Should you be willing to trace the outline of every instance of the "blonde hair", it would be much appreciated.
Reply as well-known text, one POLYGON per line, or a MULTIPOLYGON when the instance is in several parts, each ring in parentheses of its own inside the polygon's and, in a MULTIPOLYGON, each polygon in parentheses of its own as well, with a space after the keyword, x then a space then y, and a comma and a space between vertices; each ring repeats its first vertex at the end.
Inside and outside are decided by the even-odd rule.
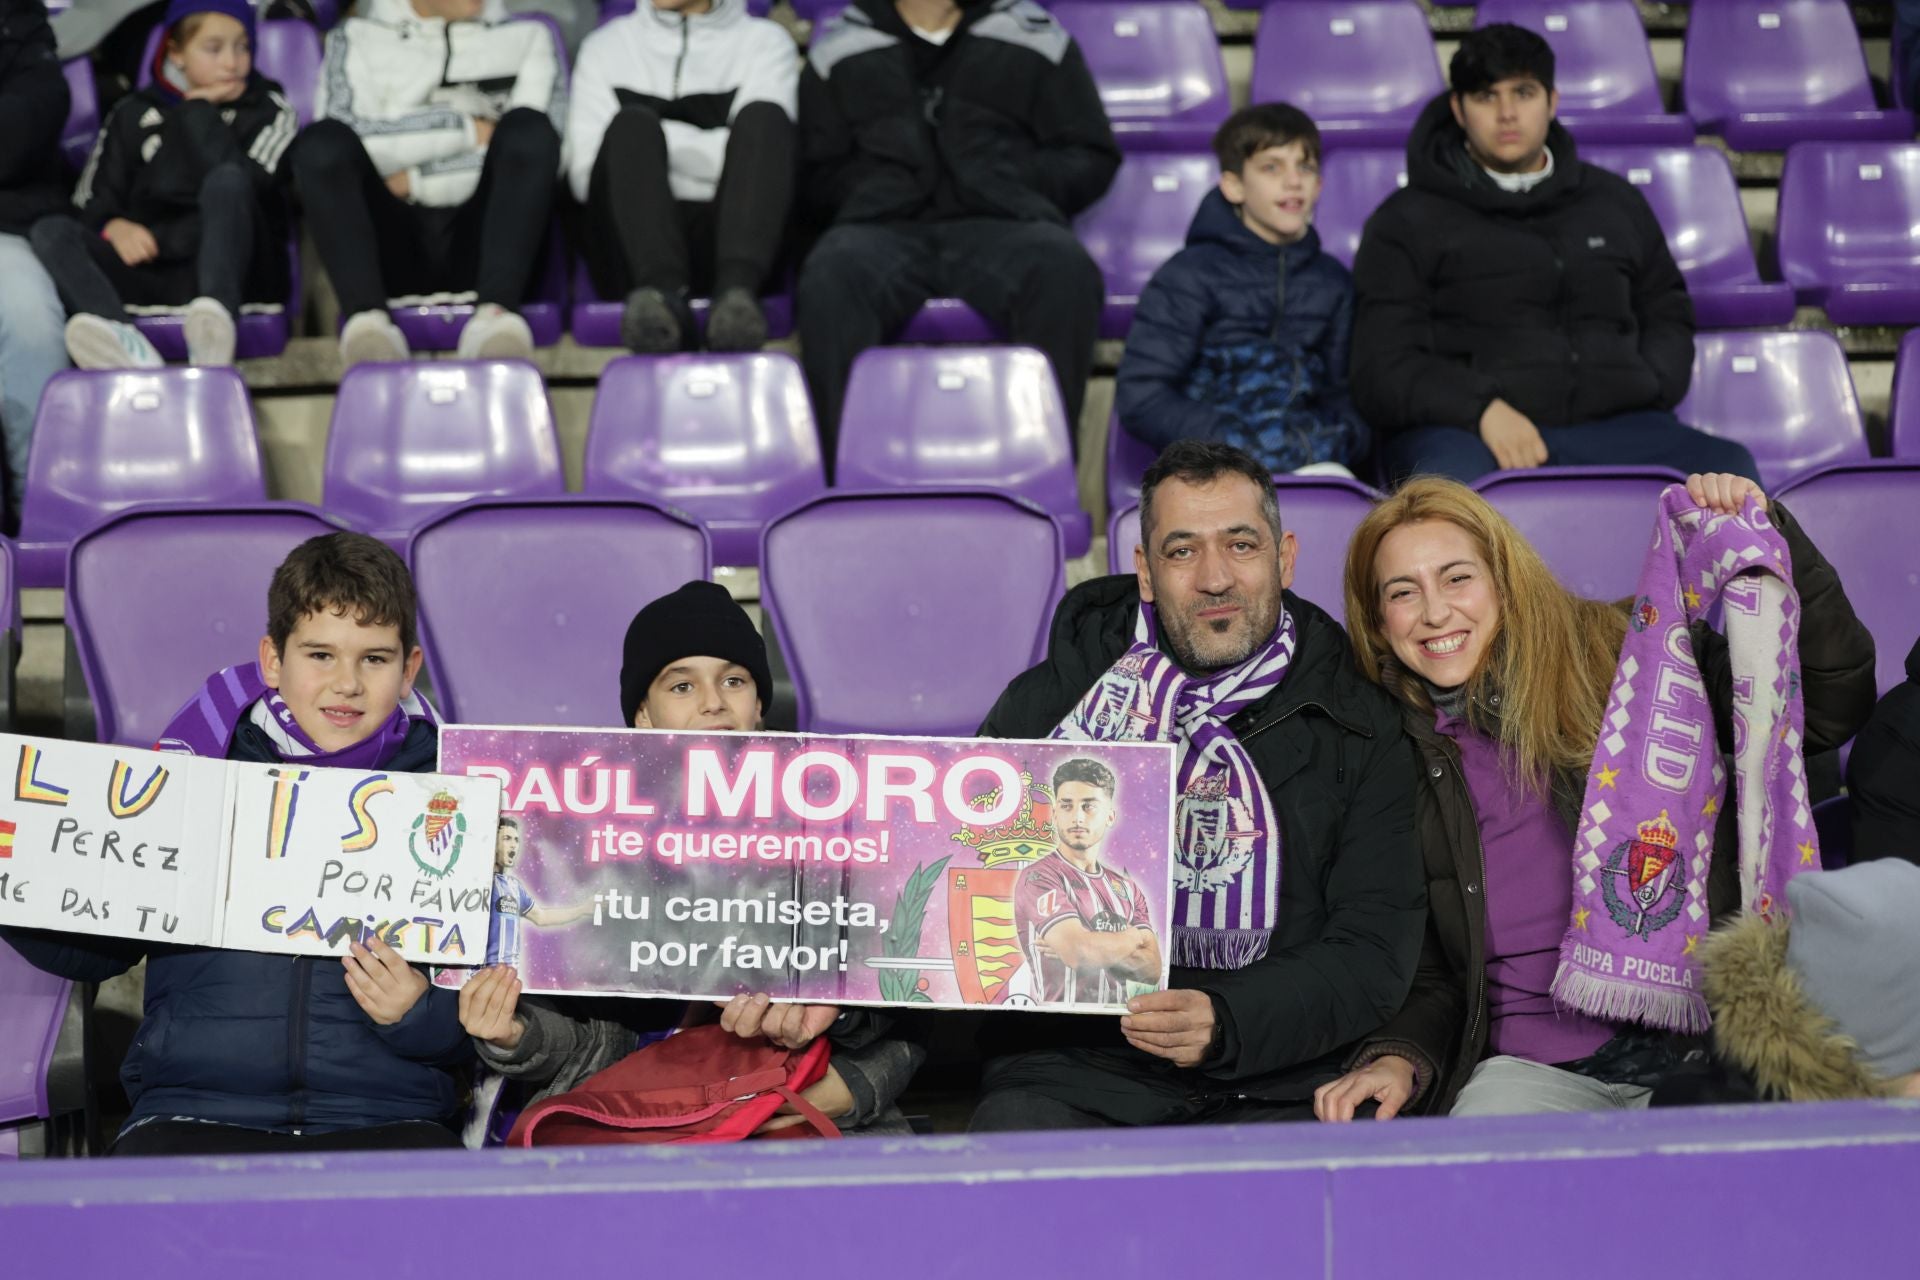
POLYGON ((1344 588, 1347 627, 1360 671, 1407 704, 1431 712, 1433 703, 1425 682, 1395 660, 1384 630, 1383 601, 1375 566, 1381 542, 1396 528, 1424 521, 1444 521, 1464 531, 1481 553, 1500 610, 1494 632, 1466 688, 1477 701, 1496 691, 1502 695, 1497 730, 1504 760, 1515 779, 1542 793, 1550 787, 1552 772, 1565 768, 1584 772, 1590 762, 1626 627, 1625 613, 1615 605, 1584 599, 1566 590, 1521 533, 1477 492, 1452 480, 1419 476, 1376 505, 1355 531, 1348 549, 1344 588))

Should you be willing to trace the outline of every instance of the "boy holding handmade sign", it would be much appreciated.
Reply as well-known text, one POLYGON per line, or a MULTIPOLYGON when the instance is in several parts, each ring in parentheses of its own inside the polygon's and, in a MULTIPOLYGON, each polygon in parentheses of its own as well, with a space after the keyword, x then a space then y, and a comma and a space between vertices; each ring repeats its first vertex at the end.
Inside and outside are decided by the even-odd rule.
MULTIPOLYGON (((723 587, 698 580, 646 605, 632 620, 625 639, 621 684, 622 719, 632 727, 695 732, 752 732, 759 729, 772 687, 765 645, 751 620, 723 587)), ((801 1094, 845 1131, 908 1132, 895 1101, 925 1056, 921 1046, 894 1034, 893 1019, 880 1012, 816 1004, 774 1003, 764 994, 743 994, 723 1004, 719 1023, 745 1040, 763 1036, 784 1048, 800 1049, 825 1033, 834 1051, 826 1077, 801 1094)), ((510 966, 480 970, 460 991, 460 1015, 486 1065, 537 1090, 531 1101, 567 1091, 632 1052, 654 1002, 638 1002, 621 1018, 582 1016, 583 1002, 520 998, 521 976, 510 966)), ((768 1129, 800 1120, 795 1114, 775 1117, 768 1129)))
MULTIPOLYGON (((426 979, 377 934, 335 963, 323 956, 286 956, 9 929, 7 939, 36 966, 76 980, 100 981, 148 958, 144 1022, 121 1073, 134 1109, 111 1154, 227 1153, 458 1145, 450 1126, 461 1092, 454 1070, 472 1057, 452 992, 430 990, 426 979)), ((412 686, 423 658, 416 643, 415 590, 404 563, 376 538, 338 532, 307 540, 276 571, 268 593, 268 633, 260 643, 258 663, 221 671, 174 717, 159 745, 163 751, 262 763, 409 773, 431 772, 436 755, 438 720, 412 686)))

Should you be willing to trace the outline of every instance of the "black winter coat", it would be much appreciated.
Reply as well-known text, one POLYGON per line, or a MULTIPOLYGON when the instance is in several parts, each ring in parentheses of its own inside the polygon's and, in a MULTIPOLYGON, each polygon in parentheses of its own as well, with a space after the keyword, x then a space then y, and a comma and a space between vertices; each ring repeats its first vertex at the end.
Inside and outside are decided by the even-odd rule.
POLYGON ((154 85, 129 93, 109 115, 73 196, 83 223, 96 232, 117 216, 148 227, 158 244, 158 262, 191 262, 200 253, 200 189, 208 173, 218 164, 232 162, 244 166, 266 218, 258 251, 270 251, 284 278, 286 214, 277 190, 286 172, 281 164, 295 135, 298 120, 277 83, 254 72, 242 97, 225 106, 180 97, 154 85))
POLYGON ((1855 742, 1846 768, 1853 828, 1853 861, 1899 856, 1920 864, 1920 642, 1916 642, 1906 658, 1907 680, 1893 687, 1879 702, 1855 742))
POLYGON ((54 39, 41 0, 0 0, 0 233, 24 234, 38 218, 61 211, 67 204, 69 174, 61 158, 59 140, 70 106, 68 86, 56 55, 54 39))
MULTIPOLYGON (((1405 997, 1419 950, 1424 918, 1422 880, 1413 830, 1411 762, 1393 700, 1357 675, 1343 630, 1321 609, 1288 593, 1284 600, 1300 631, 1293 665, 1278 688, 1228 721, 1264 781, 1281 826, 1283 854, 1280 913, 1267 956, 1241 970, 1172 969, 1171 987, 1208 991, 1223 1029, 1220 1047, 1195 1073, 1195 1088, 1277 1100, 1300 1100, 1337 1073, 1347 1045, 1378 1028, 1405 997)), ((1044 739, 1132 643, 1139 601, 1135 578, 1117 575, 1086 582, 1068 594, 1055 615, 1047 659, 1012 681, 979 730, 983 737, 1044 739)), ((1105 1023, 1106 1045, 1133 1054, 1114 1027, 1105 1023)), ((1023 1015, 1015 1032, 1042 1015, 1023 1015)), ((1076 1016, 1081 1028, 1105 1022, 1076 1016)), ((1161 1061, 1139 1053, 1143 1068, 1161 1061)))
MULTIPOLYGON (((1418 828, 1428 883, 1429 927, 1413 989, 1401 1011, 1354 1055, 1354 1065, 1395 1053, 1415 1063, 1421 1090, 1410 1109, 1444 1115, 1486 1050, 1488 1028, 1486 919, 1483 854, 1477 817, 1454 742, 1436 731, 1432 713, 1407 706, 1405 716, 1418 763, 1418 828)), ((1771 519, 1790 547, 1792 574, 1802 605, 1800 641, 1806 754, 1834 749, 1851 737, 1870 713, 1874 690, 1874 641, 1855 615, 1837 575, 1779 502, 1770 504, 1771 519)), ((1733 751, 1732 680, 1725 637, 1702 624, 1691 629, 1723 753, 1733 751)), ((1707 884, 1710 914, 1716 920, 1740 909, 1734 803, 1723 805, 1707 884)), ((1575 773, 1554 777, 1551 798, 1572 840, 1585 787, 1585 776, 1575 773)), ((1497 732, 1499 694, 1486 706, 1472 705, 1468 717, 1484 731, 1497 732)), ((1389 664, 1388 678, 1397 680, 1398 670, 1389 664)))
POLYGON ((999 0, 965 5, 961 24, 923 73, 919 43, 889 0, 859 0, 814 34, 799 87, 799 120, 806 171, 805 196, 821 224, 974 216, 1064 224, 1104 194, 1120 164, 1119 150, 1081 51, 1054 18, 1032 0, 999 0))
POLYGON ((1475 431, 1486 407, 1498 397, 1542 427, 1585 423, 1629 412, 1672 408, 1686 395, 1693 361, 1693 311, 1661 228, 1643 197, 1620 176, 1580 163, 1572 138, 1555 122, 1549 131, 1554 173, 1530 193, 1503 192, 1466 152, 1464 138, 1444 94, 1426 108, 1408 143, 1408 186, 1390 195, 1367 221, 1354 269, 1357 297, 1352 378, 1359 410, 1373 428, 1386 435, 1435 424, 1475 431))
POLYGON ((1249 230, 1217 189, 1203 198, 1187 233, 1186 246, 1157 270, 1140 296, 1117 375, 1116 402, 1121 424, 1129 433, 1160 450, 1179 439, 1217 440, 1245 448, 1271 469, 1285 471, 1319 461, 1354 463, 1366 452, 1367 434, 1352 405, 1347 383, 1354 289, 1347 269, 1324 252, 1313 228, 1292 245, 1272 245, 1249 230))
MULTIPOLYGON (((184 947, 145 947, 134 941, 15 929, 3 931, 7 941, 34 966, 74 981, 102 982, 147 958, 144 1018, 120 1074, 133 1106, 128 1125, 150 1118, 185 1117, 257 1129, 316 1133, 422 1120, 452 1124, 461 1101, 462 1087, 454 1069, 473 1059, 472 1043, 459 1022, 457 992, 432 986, 400 1021, 386 1027, 373 1023, 347 990, 341 959, 184 947)), ((400 772, 429 772, 436 763, 437 737, 431 727, 416 724, 388 769, 400 772)), ((228 757, 262 763, 279 762, 263 732, 243 722, 228 757)))

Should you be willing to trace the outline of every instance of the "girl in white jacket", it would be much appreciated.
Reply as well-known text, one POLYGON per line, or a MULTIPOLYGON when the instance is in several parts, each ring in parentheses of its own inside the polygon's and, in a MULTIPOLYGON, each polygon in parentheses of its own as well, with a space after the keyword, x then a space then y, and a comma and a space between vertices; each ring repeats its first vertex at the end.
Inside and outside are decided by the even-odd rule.
POLYGON ((794 132, 799 56, 791 36, 774 22, 747 16, 744 0, 640 0, 635 12, 609 23, 585 40, 575 72, 567 129, 566 173, 572 193, 586 208, 585 253, 597 289, 603 297, 626 297, 621 337, 636 352, 668 352, 691 346, 695 335, 688 295, 712 293, 706 344, 715 351, 759 349, 767 333, 757 294, 774 267, 791 204, 796 166, 794 132))
POLYGON ((340 339, 344 362, 407 359, 407 342, 386 311, 390 297, 470 295, 478 305, 458 341, 461 358, 527 357, 532 351, 531 331, 517 312, 547 238, 566 86, 553 36, 541 22, 482 20, 483 0, 371 0, 366 17, 350 18, 329 34, 315 116, 295 150, 293 169, 315 243, 348 318, 340 339))

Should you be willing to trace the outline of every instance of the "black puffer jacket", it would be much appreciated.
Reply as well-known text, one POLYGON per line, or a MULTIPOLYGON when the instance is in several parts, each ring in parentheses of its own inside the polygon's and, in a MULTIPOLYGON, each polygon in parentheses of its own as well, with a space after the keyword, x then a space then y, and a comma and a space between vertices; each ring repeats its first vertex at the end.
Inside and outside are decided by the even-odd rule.
MULTIPOLYGON (((1195 1073, 1195 1088, 1279 1100, 1301 1100, 1337 1072, 1344 1046, 1376 1029, 1403 999, 1414 970, 1424 918, 1421 876, 1413 829, 1411 762, 1394 703, 1356 673, 1344 633, 1325 612, 1289 593, 1284 599, 1300 630, 1295 659, 1281 686, 1228 721, 1259 771, 1281 825, 1283 854, 1280 915, 1267 956, 1240 970, 1172 969, 1171 987, 1208 991, 1222 1016, 1220 1050, 1195 1073)), ((1139 602, 1136 578, 1116 575, 1084 583, 1068 594, 1055 615, 1047 660, 1012 681, 980 729, 984 737, 1045 738, 1132 643, 1139 602)), ((1131 1053, 1109 1023, 1105 1043, 1131 1053)), ((1075 1017, 1082 1028, 1105 1020, 1075 1017)))
POLYGON ((1561 426, 1676 405, 1688 390, 1693 356, 1693 312, 1685 286, 1650 207, 1623 178, 1580 162, 1572 138, 1556 123, 1549 128, 1553 175, 1529 193, 1504 192, 1470 157, 1444 94, 1426 108, 1408 143, 1408 186, 1387 198, 1367 222, 1354 269, 1357 296, 1352 379, 1358 409, 1374 429, 1386 434, 1437 424, 1475 431, 1484 408, 1499 397, 1540 426, 1561 426))
POLYGON ((1121 156, 1081 51, 1055 19, 1032 0, 968 0, 959 26, 938 51, 912 35, 890 0, 858 0, 814 35, 800 83, 799 100, 808 203, 821 223, 979 217, 1065 223, 1104 194, 1118 168, 1121 156))
MULTIPOLYGON (((400 1021, 383 1027, 372 1022, 347 989, 341 959, 183 947, 147 949, 135 941, 10 929, 4 936, 27 961, 44 970, 77 981, 104 981, 147 957, 144 1018, 120 1074, 133 1107, 128 1125, 150 1118, 179 1116, 257 1129, 318 1133, 415 1120, 453 1122, 462 1087, 453 1069, 473 1059, 472 1045, 459 1021, 457 992, 432 986, 400 1021)), ((387 770, 429 772, 436 762, 437 738, 431 726, 417 723, 387 770)), ((229 757, 263 763, 278 762, 263 732, 243 722, 229 757)))
MULTIPOLYGON (((1429 928, 1416 979, 1403 1009, 1355 1054, 1355 1065, 1395 1053, 1415 1063, 1421 1089, 1411 1109, 1444 1115, 1485 1051, 1488 1031, 1486 918, 1483 856, 1478 821, 1454 742, 1436 731, 1432 713, 1407 707, 1406 726, 1418 756, 1418 826, 1428 881, 1429 928)), ((1838 577, 1783 506, 1774 501, 1770 516, 1790 547, 1792 575, 1801 601, 1803 623, 1799 638, 1807 754, 1833 749, 1851 737, 1870 713, 1874 690, 1873 639, 1856 617, 1838 577)), ((1732 677, 1724 636, 1700 624, 1691 629, 1723 751, 1732 751, 1732 677)), ((1709 910, 1715 920, 1739 910, 1734 803, 1722 807, 1708 881, 1709 910)), ((1580 773, 1554 777, 1551 798, 1572 840, 1586 780, 1580 773)), ((1487 706, 1473 705, 1468 716, 1485 731, 1496 730, 1499 713, 1497 692, 1487 706)), ((1387 678, 1398 681, 1398 670, 1390 665, 1387 678)))
POLYGON ((1906 658, 1907 679, 1890 690, 1879 702, 1856 741, 1848 761, 1847 778, 1853 826, 1853 861, 1898 856, 1920 864, 1920 642, 1916 642, 1906 658))
POLYGON ((0 233, 24 234, 38 218, 61 211, 68 195, 68 172, 60 159, 59 138, 69 110, 69 90, 55 51, 55 43, 41 0, 0 0, 0 233))

